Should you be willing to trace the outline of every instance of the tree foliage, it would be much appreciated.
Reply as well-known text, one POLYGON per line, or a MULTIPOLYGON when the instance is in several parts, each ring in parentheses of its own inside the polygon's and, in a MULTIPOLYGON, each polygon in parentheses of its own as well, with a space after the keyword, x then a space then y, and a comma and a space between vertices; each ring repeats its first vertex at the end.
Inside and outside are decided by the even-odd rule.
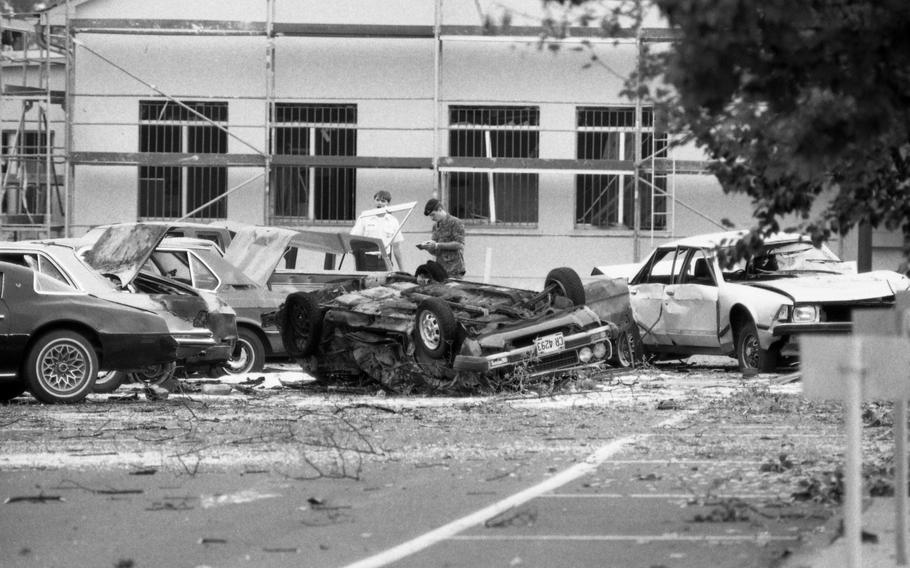
MULTIPOLYGON (((711 168, 726 192, 743 192, 753 199, 757 236, 779 230, 783 219, 795 215, 818 242, 834 233, 844 234, 861 222, 910 234, 910 45, 910 1, 894 0, 652 0, 677 35, 669 50, 644 49, 640 73, 627 79, 627 94, 640 93, 667 109, 674 129, 703 148, 713 163, 711 168)), ((627 0, 599 13, 604 33, 617 29, 623 18, 633 26, 642 26, 643 0, 627 0)), ((543 0, 548 7, 561 7, 577 21, 589 21, 604 3, 591 0, 543 0)))

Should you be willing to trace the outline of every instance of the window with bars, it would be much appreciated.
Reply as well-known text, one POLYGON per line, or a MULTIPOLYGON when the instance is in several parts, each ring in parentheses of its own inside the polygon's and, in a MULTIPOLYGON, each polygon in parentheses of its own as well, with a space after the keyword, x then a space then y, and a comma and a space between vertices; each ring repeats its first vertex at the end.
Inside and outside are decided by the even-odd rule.
MULTIPOLYGON (((634 224, 634 173, 626 172, 606 174, 580 174, 576 176, 576 227, 631 229, 634 224)), ((635 107, 578 107, 576 115, 577 160, 619 160, 635 162, 635 107)), ((667 226, 667 175, 645 172, 639 177, 640 225, 643 229, 665 230, 667 226)), ((643 160, 667 155, 667 134, 655 126, 654 111, 646 107, 642 112, 641 156, 643 160)))
MULTIPOLYGON (((275 166, 271 170, 272 220, 287 224, 350 221, 355 219, 356 168, 344 167, 319 167, 275 166)), ((352 104, 335 104, 275 103, 272 133, 274 153, 278 155, 333 156, 357 156, 357 106, 352 104)))
MULTIPOLYGON (((180 104, 166 100, 139 101, 140 126, 139 151, 149 153, 194 153, 223 154, 227 152, 227 131, 228 107, 227 102, 184 101, 180 104)), ((139 216, 143 218, 178 218, 184 216, 225 193, 227 186, 227 168, 222 166, 139 166, 139 216)), ((228 216, 226 200, 220 199, 190 216, 194 218, 224 219, 228 216)))
MULTIPOLYGON (((448 195, 448 211, 468 223, 525 226, 535 226, 538 220, 538 173, 504 173, 490 169, 486 171, 448 172, 445 179, 448 195)), ((449 110, 449 155, 455 157, 504 158, 539 158, 539 108, 524 106, 451 106, 449 110)))

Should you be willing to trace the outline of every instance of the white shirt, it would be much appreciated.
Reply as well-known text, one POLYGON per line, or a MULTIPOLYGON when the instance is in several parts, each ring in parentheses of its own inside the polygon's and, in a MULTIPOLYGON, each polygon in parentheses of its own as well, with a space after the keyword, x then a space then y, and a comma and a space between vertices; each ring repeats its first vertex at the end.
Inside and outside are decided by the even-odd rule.
POLYGON ((404 237, 399 229, 400 225, 394 214, 386 213, 381 215, 377 215, 359 216, 350 233, 352 235, 381 238, 387 249, 392 243, 400 243, 404 241, 404 237))

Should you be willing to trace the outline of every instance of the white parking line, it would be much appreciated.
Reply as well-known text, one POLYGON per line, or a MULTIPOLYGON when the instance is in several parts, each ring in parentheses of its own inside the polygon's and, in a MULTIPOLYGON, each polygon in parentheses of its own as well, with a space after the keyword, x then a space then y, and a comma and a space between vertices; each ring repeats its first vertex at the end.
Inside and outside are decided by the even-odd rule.
MULTIPOLYGON (((648 438, 649 434, 627 436, 613 441, 599 448, 583 461, 553 476, 539 484, 506 498, 496 503, 371 557, 350 564, 345 568, 378 568, 397 561, 421 551, 441 541, 452 538, 459 533, 483 522, 512 508, 520 505, 592 472, 605 461, 628 446, 648 438)), ((687 417, 689 413, 680 413, 660 423, 657 428, 672 426, 687 417)))
POLYGON ((620 542, 631 541, 643 543, 652 542, 759 542, 763 543, 773 541, 794 541, 799 540, 800 536, 778 536, 765 534, 749 535, 685 535, 672 533, 660 535, 510 535, 458 535, 451 537, 451 540, 468 541, 594 541, 620 542))

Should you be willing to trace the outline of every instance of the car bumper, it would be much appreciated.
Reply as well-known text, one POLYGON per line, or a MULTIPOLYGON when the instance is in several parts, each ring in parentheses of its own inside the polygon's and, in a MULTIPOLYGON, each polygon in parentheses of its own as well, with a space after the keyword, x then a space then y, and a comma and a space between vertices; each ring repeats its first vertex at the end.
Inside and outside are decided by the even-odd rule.
POLYGON ((614 347, 613 340, 616 328, 612 324, 565 336, 565 347, 559 351, 539 356, 534 345, 479 356, 467 355, 456 355, 452 368, 459 370, 485 373, 521 364, 528 364, 531 372, 548 372, 606 360, 611 356, 614 347), (579 359, 578 352, 584 347, 591 347, 598 343, 605 343, 607 347, 605 357, 584 362, 579 359))
POLYGON ((849 333, 852 329, 852 322, 820 322, 818 323, 811 323, 805 324, 793 323, 779 324, 773 327, 771 331, 772 335, 777 337, 791 335, 797 335, 807 333, 849 333))

